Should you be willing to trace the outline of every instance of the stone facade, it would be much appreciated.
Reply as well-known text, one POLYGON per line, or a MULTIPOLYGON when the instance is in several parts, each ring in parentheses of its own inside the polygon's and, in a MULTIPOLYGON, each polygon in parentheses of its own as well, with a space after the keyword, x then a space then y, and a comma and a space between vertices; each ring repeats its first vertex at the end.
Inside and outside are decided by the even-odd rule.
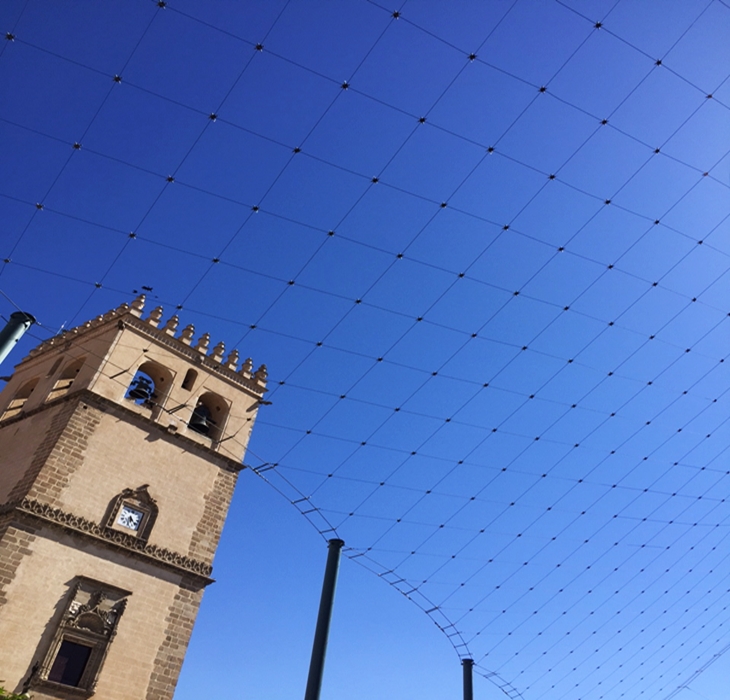
POLYGON ((176 336, 176 316, 161 325, 161 308, 142 320, 142 297, 36 348, 17 368, 0 398, 0 674, 9 690, 30 689, 35 700, 98 697, 108 700, 169 700, 172 696, 204 589, 211 582, 212 562, 258 407, 265 391, 266 368, 254 372, 249 359, 239 367, 235 351, 225 358, 222 342, 209 351, 207 333, 194 344, 191 325, 176 336))

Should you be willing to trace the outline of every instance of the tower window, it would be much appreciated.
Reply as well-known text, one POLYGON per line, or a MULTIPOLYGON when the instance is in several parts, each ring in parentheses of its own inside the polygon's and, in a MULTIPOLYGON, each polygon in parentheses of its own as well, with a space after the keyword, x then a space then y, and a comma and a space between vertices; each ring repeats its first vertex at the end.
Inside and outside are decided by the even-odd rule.
POLYGON ((209 408, 200 400, 193 411, 189 424, 189 427, 194 431, 200 434, 209 435, 215 429, 216 425, 209 408))
POLYGON ((10 402, 8 406, 0 418, 0 421, 20 414, 25 404, 38 383, 38 378, 35 378, 23 384, 10 402))
POLYGON ((197 371, 193 369, 189 369, 186 374, 182 383, 182 388, 186 390, 192 390, 198 375, 197 371))
POLYGON ((140 405, 151 405, 153 402, 153 398, 156 398, 155 385, 151 378, 142 372, 137 372, 130 386, 125 398, 129 399, 140 405))
POLYGON ((50 401, 66 394, 69 392, 84 363, 86 358, 80 358, 75 360, 65 366, 54 385, 45 401, 50 401))
POLYGON ((76 688, 85 691, 84 697, 92 693, 117 627, 126 606, 130 593, 113 586, 79 576, 69 593, 64 611, 49 646, 43 652, 43 661, 35 666, 28 683, 29 688, 47 688, 55 698, 60 686, 76 688))
POLYGON ((211 392, 207 392, 199 397, 191 416, 188 426, 191 430, 208 437, 214 442, 220 439, 224 430, 229 411, 229 407, 226 401, 218 395, 211 392))
POLYGON ((75 687, 78 687, 90 657, 93 648, 67 639, 64 639, 61 644, 48 676, 48 680, 75 687))
POLYGON ((63 357, 58 357, 50 368, 46 375, 48 377, 53 376, 62 363, 63 359, 63 357))
POLYGON ((162 406, 172 385, 172 374, 168 369, 153 361, 149 361, 140 365, 125 395, 126 399, 134 401, 136 404, 150 408, 162 406))

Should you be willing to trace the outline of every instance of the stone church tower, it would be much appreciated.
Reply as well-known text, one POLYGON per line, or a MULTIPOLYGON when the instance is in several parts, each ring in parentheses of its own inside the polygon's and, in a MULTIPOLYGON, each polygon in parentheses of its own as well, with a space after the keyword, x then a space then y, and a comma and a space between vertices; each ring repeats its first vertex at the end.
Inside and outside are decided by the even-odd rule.
POLYGON ((19 364, 0 397, 0 676, 8 690, 28 690, 35 699, 164 700, 172 697, 204 588, 211 583, 212 562, 257 411, 265 391, 266 367, 253 371, 250 359, 239 368, 236 350, 224 358, 223 342, 209 351, 207 333, 194 342, 192 325, 177 333, 177 316, 161 324, 162 308, 156 308, 142 320, 143 296, 38 346, 19 364))

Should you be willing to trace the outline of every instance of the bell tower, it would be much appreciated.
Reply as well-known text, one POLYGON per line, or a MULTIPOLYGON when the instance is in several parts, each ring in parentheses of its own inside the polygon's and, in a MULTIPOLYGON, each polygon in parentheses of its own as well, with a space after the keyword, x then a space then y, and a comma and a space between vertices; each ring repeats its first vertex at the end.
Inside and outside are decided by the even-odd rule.
POLYGON ((99 697, 103 700, 168 700, 172 697, 203 591, 211 582, 212 562, 256 415, 266 388, 266 367, 254 371, 250 358, 240 365, 237 350, 225 355, 223 342, 210 349, 208 333, 195 340, 192 325, 179 330, 177 315, 162 323, 163 308, 155 308, 143 319, 144 296, 38 345, 19 365, 0 395, 0 676, 9 690, 30 692, 35 700, 99 697))

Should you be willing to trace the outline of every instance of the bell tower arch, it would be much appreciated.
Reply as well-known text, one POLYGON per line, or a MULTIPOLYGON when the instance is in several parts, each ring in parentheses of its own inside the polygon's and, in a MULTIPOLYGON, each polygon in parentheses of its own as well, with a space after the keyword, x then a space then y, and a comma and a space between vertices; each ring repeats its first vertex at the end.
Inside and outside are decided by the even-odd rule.
POLYGON ((155 308, 144 317, 144 296, 40 344, 19 364, 0 396, 0 658, 4 659, 0 673, 11 691, 29 690, 35 700, 84 698, 166 700, 171 699, 204 589, 211 583, 212 562, 259 405, 266 390, 266 367, 254 371, 250 359, 240 364, 237 350, 226 354, 223 342, 210 349, 208 333, 194 341, 195 329, 188 325, 179 332, 177 315, 162 323, 163 309, 155 308))

